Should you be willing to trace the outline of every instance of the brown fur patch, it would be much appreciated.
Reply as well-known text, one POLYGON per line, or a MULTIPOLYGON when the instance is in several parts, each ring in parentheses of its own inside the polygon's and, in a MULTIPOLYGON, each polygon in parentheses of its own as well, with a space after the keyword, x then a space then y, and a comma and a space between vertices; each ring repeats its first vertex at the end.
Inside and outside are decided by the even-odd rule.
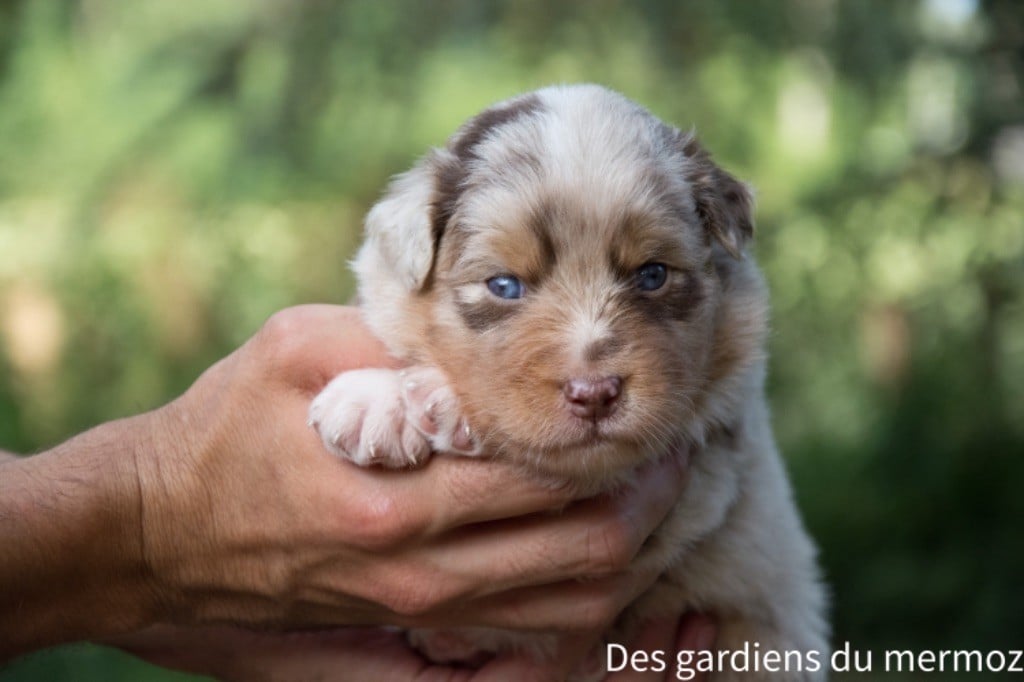
POLYGON ((671 272, 663 289, 652 292, 637 291, 635 305, 642 310, 648 319, 655 323, 684 322, 691 316, 694 310, 704 302, 705 286, 697 275, 686 271, 671 272))
POLYGON ((505 105, 492 107, 483 111, 463 125, 453 138, 450 148, 457 158, 464 161, 474 156, 476 146, 480 144, 485 137, 501 126, 506 125, 524 116, 531 115, 542 109, 541 100, 535 95, 530 94, 516 99, 505 105))
POLYGON ((431 222, 435 240, 439 239, 454 214, 459 198, 464 190, 468 176, 467 163, 476 157, 476 147, 489 135, 499 128, 525 116, 532 115, 542 109, 542 102, 534 95, 527 95, 504 105, 487 109, 463 125, 450 141, 448 147, 452 157, 441 165, 436 174, 435 195, 431 208, 432 218, 431 222))
POLYGON ((557 253, 554 241, 552 237, 552 230, 556 228, 556 212, 550 202, 546 201, 533 208, 526 223, 528 229, 538 250, 535 260, 536 264, 534 276, 538 278, 552 269, 557 261, 557 253))
POLYGON ((691 265, 697 254, 689 253, 681 236, 687 226, 676 218, 668 215, 654 215, 630 213, 623 219, 620 229, 614 233, 607 255, 611 268, 625 281, 631 281, 637 269, 648 263, 662 263, 671 268, 682 269, 691 265))
POLYGON ((485 299, 472 303, 460 302, 456 304, 460 316, 468 328, 478 333, 484 332, 509 319, 515 315, 519 309, 518 305, 493 299, 485 299))
POLYGON ((743 247, 753 236, 753 199, 747 187, 714 163, 709 153, 691 136, 684 136, 678 141, 691 164, 688 174, 688 179, 693 188, 697 211, 710 236, 714 237, 734 258, 739 258, 743 247))

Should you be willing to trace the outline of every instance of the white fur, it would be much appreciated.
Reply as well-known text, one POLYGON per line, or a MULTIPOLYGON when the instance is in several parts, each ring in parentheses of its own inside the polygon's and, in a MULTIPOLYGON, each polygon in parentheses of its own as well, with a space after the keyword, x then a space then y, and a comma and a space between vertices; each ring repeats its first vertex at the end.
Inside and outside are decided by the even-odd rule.
POLYGON ((310 405, 309 422, 317 431, 327 449, 337 456, 362 466, 376 465, 392 468, 401 468, 419 465, 432 451, 471 455, 479 454, 480 448, 443 373, 432 367, 417 367, 404 370, 366 369, 344 372, 329 383, 310 405))

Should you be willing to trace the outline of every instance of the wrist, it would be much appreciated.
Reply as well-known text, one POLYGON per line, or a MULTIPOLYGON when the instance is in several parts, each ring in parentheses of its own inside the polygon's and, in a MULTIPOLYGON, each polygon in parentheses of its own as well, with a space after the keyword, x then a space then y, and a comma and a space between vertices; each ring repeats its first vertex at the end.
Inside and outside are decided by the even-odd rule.
POLYGON ((177 399, 150 413, 146 428, 139 436, 145 445, 138 449, 135 459, 139 506, 139 548, 158 611, 157 624, 196 624, 204 619, 203 605, 208 591, 220 593, 221 583, 209 568, 219 568, 219 560, 210 554, 217 546, 203 531, 207 526, 216 525, 212 501, 220 491, 210 483, 219 477, 211 469, 207 454, 214 446, 209 441, 218 439, 215 416, 221 409, 215 393, 208 390, 207 384, 218 385, 223 361, 206 372, 197 383, 177 399))
POLYGON ((140 451, 148 447, 148 415, 104 424, 39 455, 13 460, 0 460, 0 545, 5 546, 0 561, 0 584, 11 588, 0 593, 0 658, 59 643, 106 636, 137 629, 155 620, 158 605, 142 550, 140 493, 135 460, 140 451))

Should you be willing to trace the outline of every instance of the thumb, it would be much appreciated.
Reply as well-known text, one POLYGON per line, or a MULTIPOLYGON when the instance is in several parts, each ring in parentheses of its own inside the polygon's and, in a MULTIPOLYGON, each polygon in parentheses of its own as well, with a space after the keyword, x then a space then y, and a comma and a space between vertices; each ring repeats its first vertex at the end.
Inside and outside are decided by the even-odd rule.
POLYGON ((364 321, 358 307, 311 304, 292 307, 277 312, 265 323, 251 341, 248 350, 265 363, 271 365, 278 379, 310 393, 318 392, 331 378, 344 371, 366 367, 398 367, 398 361, 390 356, 384 344, 374 336, 364 321))

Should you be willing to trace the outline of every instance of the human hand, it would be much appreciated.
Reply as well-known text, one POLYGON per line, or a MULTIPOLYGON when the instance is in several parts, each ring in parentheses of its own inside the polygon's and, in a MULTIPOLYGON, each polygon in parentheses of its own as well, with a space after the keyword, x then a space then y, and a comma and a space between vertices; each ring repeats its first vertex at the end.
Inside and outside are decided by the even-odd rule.
POLYGON ((631 651, 653 652, 658 651, 665 652, 665 670, 644 671, 627 669, 610 674, 605 678, 606 682, 624 682, 664 680, 664 681, 685 679, 691 682, 703 682, 707 676, 704 672, 693 672, 693 677, 684 677, 676 667, 678 657, 681 652, 691 652, 710 651, 714 646, 717 634, 717 623, 708 616, 697 613, 688 613, 677 619, 663 619, 649 622, 639 631, 629 647, 631 651))
POLYGON ((355 309, 308 305, 277 314, 250 342, 206 372, 180 399, 156 411, 99 426, 31 458, 0 458, 0 556, 0 660, 43 646, 134 632, 158 623, 188 625, 231 623, 260 628, 294 629, 319 625, 388 624, 424 626, 488 625, 525 629, 584 631, 605 628, 656 576, 625 571, 636 553, 679 495, 685 482, 685 452, 640 471, 632 489, 573 503, 574 492, 525 480, 522 473, 499 462, 440 456, 423 469, 398 473, 354 467, 329 456, 305 421, 309 401, 335 374, 354 367, 395 364, 362 325, 355 309))
POLYGON ((484 625, 529 629, 586 630, 603 627, 656 577, 624 572, 628 564, 680 494, 685 478, 684 455, 645 468, 633 490, 572 503, 573 492, 526 480, 520 471, 499 462, 439 456, 422 469, 398 472, 359 468, 330 457, 305 421, 310 400, 336 373, 361 366, 396 366, 363 325, 356 309, 307 305, 277 313, 252 340, 206 372, 181 398, 153 414, 147 448, 137 458, 141 497, 142 546, 161 620, 184 624, 234 623, 281 629, 322 625, 393 624, 412 626, 484 625))
POLYGON ((200 675, 208 675, 227 682, 347 682, 351 680, 377 680, 401 682, 454 682, 559 679, 553 676, 537 677, 537 663, 511 653, 496 658, 478 669, 431 664, 410 648, 401 632, 373 627, 358 627, 295 633, 262 633, 229 626, 212 626, 193 628, 159 626, 143 631, 103 641, 159 666, 200 675))
MULTIPOLYGON (((565 679, 574 666, 574 659, 563 651, 560 658, 547 663, 511 653, 499 655, 478 669, 459 668, 428 663, 409 647, 401 633, 379 628, 345 628, 326 631, 295 633, 260 633, 227 626, 196 628, 157 626, 146 630, 106 641, 156 665, 197 674, 210 675, 225 681, 267 682, 316 680, 326 682, 357 679, 474 682, 516 680, 554 681, 565 679)), ((687 614, 680 618, 652 621, 641 630, 630 646, 635 651, 666 651, 667 668, 659 672, 622 671, 608 675, 605 682, 631 682, 635 680, 676 680, 673 664, 677 652, 710 650, 713 646, 716 632, 714 620, 699 614, 687 614)), ((698 674, 690 680, 700 682, 706 677, 698 674)))

